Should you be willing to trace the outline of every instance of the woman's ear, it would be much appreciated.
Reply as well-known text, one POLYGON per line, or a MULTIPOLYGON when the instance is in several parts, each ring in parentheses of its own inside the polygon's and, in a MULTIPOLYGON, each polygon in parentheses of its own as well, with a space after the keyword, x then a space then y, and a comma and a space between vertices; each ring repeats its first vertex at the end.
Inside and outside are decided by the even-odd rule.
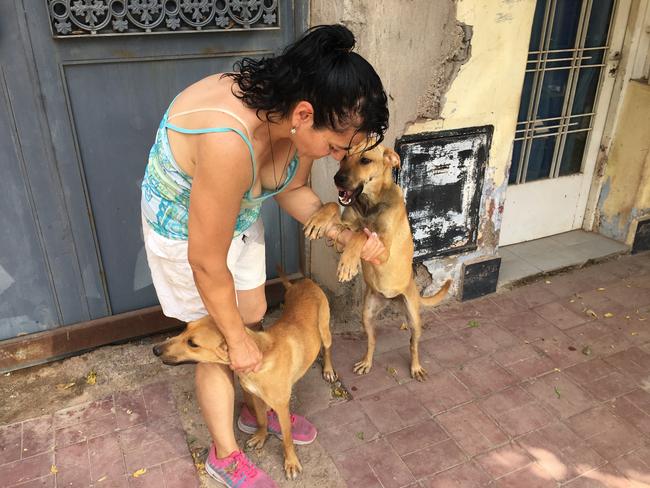
POLYGON ((303 100, 297 103, 293 110, 291 119, 292 127, 298 128, 302 126, 309 126, 313 125, 313 115, 314 111, 311 103, 303 100))
POLYGON ((389 148, 384 148, 383 158, 385 163, 394 168, 400 168, 400 159, 398 154, 393 150, 389 148))

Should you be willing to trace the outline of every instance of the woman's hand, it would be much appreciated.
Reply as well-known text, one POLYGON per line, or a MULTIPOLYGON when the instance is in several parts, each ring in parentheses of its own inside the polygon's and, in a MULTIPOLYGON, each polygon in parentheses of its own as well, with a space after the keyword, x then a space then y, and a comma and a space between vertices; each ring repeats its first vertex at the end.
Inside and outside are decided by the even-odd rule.
POLYGON ((262 363, 262 355, 256 344, 250 336, 245 331, 240 339, 231 341, 228 345, 228 351, 230 359, 230 366, 233 371, 240 374, 259 371, 262 363))
POLYGON ((384 244, 381 241, 376 233, 372 232, 368 229, 364 228, 364 232, 368 238, 361 251, 360 257, 364 260, 369 262, 373 264, 381 264, 379 257, 385 250, 384 244))

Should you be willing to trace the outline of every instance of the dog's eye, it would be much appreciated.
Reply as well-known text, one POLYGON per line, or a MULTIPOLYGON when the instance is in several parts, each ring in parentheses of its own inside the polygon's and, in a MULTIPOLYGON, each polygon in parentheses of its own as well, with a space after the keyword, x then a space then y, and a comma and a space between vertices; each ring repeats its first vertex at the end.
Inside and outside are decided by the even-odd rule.
POLYGON ((192 348, 196 348, 199 347, 192 339, 188 339, 187 342, 188 346, 192 348))
POLYGON ((371 163, 371 160, 365 157, 363 157, 360 159, 360 163, 364 165, 371 163))

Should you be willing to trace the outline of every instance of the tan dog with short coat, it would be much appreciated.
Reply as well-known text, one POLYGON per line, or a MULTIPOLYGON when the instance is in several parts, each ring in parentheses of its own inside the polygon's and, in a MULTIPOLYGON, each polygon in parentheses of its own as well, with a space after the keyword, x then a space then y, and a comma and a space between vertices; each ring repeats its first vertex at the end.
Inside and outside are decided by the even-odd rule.
POLYGON ((341 217, 337 203, 328 203, 310 217, 305 225, 305 235, 312 240, 323 237, 330 224, 338 224, 355 231, 361 231, 364 227, 376 233, 386 248, 380 259, 380 264, 373 264, 359 258, 367 237, 361 232, 356 232, 345 248, 340 259, 337 272, 339 281, 349 281, 357 274, 360 264, 366 286, 362 316, 362 322, 368 338, 368 346, 366 356, 354 365, 354 371, 358 374, 368 373, 372 366, 375 344, 375 334, 371 319, 379 310, 386 299, 401 298, 411 330, 410 350, 411 354, 410 374, 419 381, 425 380, 427 375, 419 360, 418 344, 421 334, 420 306, 435 306, 447 295, 451 280, 446 281, 438 292, 430 297, 421 297, 414 280, 412 265, 414 246, 402 190, 394 181, 392 176, 393 168, 399 167, 400 159, 396 152, 380 145, 366 150, 370 145, 368 141, 351 149, 350 153, 340 162, 340 168, 333 179, 339 191, 339 203, 345 207, 341 217))
MULTIPOLYGON (((281 317, 269 328, 260 332, 245 329, 258 346, 263 356, 261 368, 257 373, 238 374, 242 388, 252 394, 258 429, 246 444, 250 447, 261 448, 267 439, 267 405, 277 413, 282 435, 285 461, 284 467, 287 478, 294 479, 302 469, 293 444, 289 406, 292 387, 314 362, 323 344, 324 356, 323 378, 332 383, 337 378, 332 365, 331 354, 330 312, 328 300, 322 290, 311 279, 304 279, 292 284, 280 270, 280 276, 286 289, 285 304, 281 317)), ((188 324, 184 332, 154 347, 154 354, 161 357, 164 363, 172 365, 190 362, 203 362, 229 364, 226 341, 209 315, 199 320, 188 324)))

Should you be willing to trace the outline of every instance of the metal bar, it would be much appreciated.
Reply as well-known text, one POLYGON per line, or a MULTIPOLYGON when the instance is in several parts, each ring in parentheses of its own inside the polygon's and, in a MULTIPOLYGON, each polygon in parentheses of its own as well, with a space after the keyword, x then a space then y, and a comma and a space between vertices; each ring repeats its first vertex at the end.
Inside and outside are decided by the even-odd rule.
MULTIPOLYGON (((567 61, 571 61, 575 60, 574 56, 569 58, 565 58, 549 59, 548 61, 549 63, 554 62, 567 61)), ((584 60, 592 59, 592 56, 587 56, 589 57, 584 57, 577 59, 581 61, 584 60)), ((527 63, 535 63, 538 61, 534 60, 528 60, 527 63)))
MULTIPOLYGON (((566 69, 571 69, 577 67, 575 66, 567 66, 563 67, 547 68, 543 71, 552 71, 566 69)), ((583 69, 586 69, 596 67, 602 67, 607 65, 605 64, 593 64, 595 65, 591 65, 579 66, 583 69)), ((527 70, 524 72, 532 72, 537 71, 533 69, 529 69, 531 70, 527 70)))
POLYGON ((529 55, 533 54, 550 53, 562 52, 581 51, 585 51, 605 49, 609 49, 610 45, 605 45, 607 46, 587 47, 572 48, 555 50, 541 51, 529 51, 529 55))
MULTIPOLYGON (((595 111, 590 113, 578 114, 574 114, 570 116, 570 118, 588 116, 595 115, 595 111)), ((551 118, 536 119, 535 121, 537 122, 541 122, 561 119, 563 117, 553 117, 551 118)), ((522 121, 517 123, 517 125, 523 124, 529 122, 527 121, 522 121)))
MULTIPOLYGON (((570 70, 567 82, 567 92, 565 95, 565 101, 562 112, 563 117, 562 122, 568 121, 567 115, 571 113, 574 101, 582 63, 577 57, 577 52, 575 58, 579 64, 570 70)), ((593 6, 592 0, 586 0, 582 5, 578 27, 578 31, 576 34, 576 46, 583 47, 586 41, 590 17, 593 6)), ((556 144, 551 166, 549 177, 554 178, 558 177, 565 145, 566 141, 566 131, 561 131, 559 139, 559 144, 556 144)), ((572 64, 574 66, 575 60, 572 64)))
MULTIPOLYGON (((579 122, 574 122, 572 123, 564 123, 556 125, 550 126, 539 126, 533 129, 533 132, 537 132, 543 130, 549 130, 559 128, 559 129, 572 126, 579 125, 579 122)), ((517 130, 516 132, 521 132, 525 131, 522 128, 521 130, 517 130)))
MULTIPOLYGON (((557 132, 552 134, 542 134, 531 136, 528 137, 531 139, 537 139, 546 137, 557 136, 557 132)), ((588 131, 592 130, 592 126, 587 128, 571 130, 566 132, 568 134, 582 132, 588 131)), ((516 141, 525 139, 521 137, 517 138, 513 139, 516 141)))
MULTIPOLYGON (((526 133, 520 157, 517 176, 515 183, 524 183, 528 165, 532 143, 532 138, 527 137, 530 132, 530 127, 534 123, 539 105, 541 90, 544 78, 544 69, 546 65, 546 54, 543 54, 539 63, 541 63, 539 69, 535 71, 533 82, 533 88, 528 110, 528 119, 531 121, 526 128, 526 133)), ((550 0, 546 3, 540 41, 540 46, 544 46, 547 51, 550 44, 550 32, 552 29, 552 23, 555 12, 556 0, 550 0)))

